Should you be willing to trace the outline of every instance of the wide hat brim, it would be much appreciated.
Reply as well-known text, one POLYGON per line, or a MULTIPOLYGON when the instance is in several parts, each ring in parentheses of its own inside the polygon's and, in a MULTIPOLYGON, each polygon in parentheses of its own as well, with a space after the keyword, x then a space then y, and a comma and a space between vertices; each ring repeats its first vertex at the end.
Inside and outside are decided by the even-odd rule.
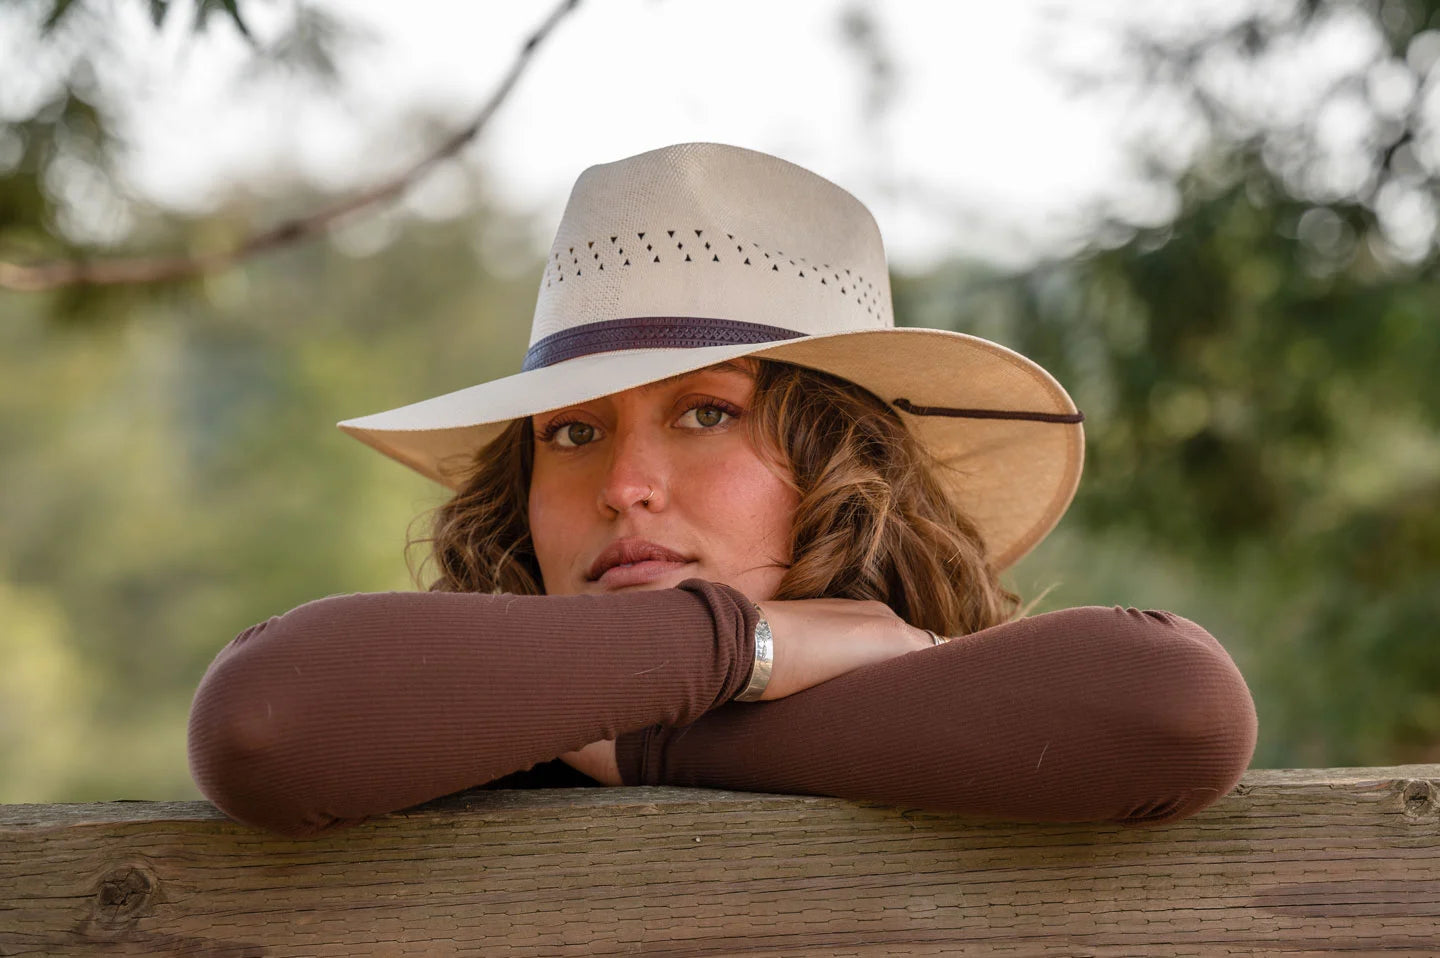
POLYGON ((497 436, 510 421, 573 405, 743 356, 785 361, 827 372, 858 384, 888 403, 939 464, 938 480, 954 503, 977 524, 995 569, 1005 569, 1031 550, 1057 523, 1075 495, 1083 465, 1084 439, 1081 423, 1045 421, 1044 417, 1075 416, 1076 408, 1064 388, 1038 364, 1005 347, 981 338, 953 331, 899 327, 813 335, 776 343, 598 352, 502 378, 387 411, 338 423, 341 429, 384 454, 449 487, 457 488, 472 465, 475 453, 497 436), (914 407, 1031 413, 1039 418, 986 418, 905 411, 914 407))

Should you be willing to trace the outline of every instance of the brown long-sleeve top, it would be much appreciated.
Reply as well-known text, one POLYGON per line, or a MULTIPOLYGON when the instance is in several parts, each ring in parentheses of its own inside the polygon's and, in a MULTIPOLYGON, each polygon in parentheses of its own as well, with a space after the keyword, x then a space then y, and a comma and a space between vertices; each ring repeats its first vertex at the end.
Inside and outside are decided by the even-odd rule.
POLYGON ((602 739, 615 739, 622 780, 628 785, 667 784, 834 796, 1016 820, 1160 823, 1191 815, 1233 789, 1253 754, 1258 726, 1248 687, 1223 647, 1201 627, 1171 613, 1100 607, 1074 608, 1022 619, 860 669, 774 702, 734 703, 753 667, 755 610, 740 592, 694 578, 674 589, 592 596, 523 596, 417 592, 345 595, 316 600, 244 631, 221 651, 198 687, 189 719, 189 760, 198 788, 231 818, 287 835, 306 835, 479 785, 514 787, 596 784, 555 757, 602 739))

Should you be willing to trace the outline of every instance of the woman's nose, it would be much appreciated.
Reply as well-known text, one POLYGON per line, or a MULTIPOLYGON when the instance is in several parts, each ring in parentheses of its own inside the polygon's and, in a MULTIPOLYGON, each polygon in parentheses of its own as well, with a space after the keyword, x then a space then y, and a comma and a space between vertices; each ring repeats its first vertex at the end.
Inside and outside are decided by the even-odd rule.
POLYGON ((626 511, 637 507, 654 511, 664 507, 666 495, 660 451, 643 437, 634 432, 617 436, 612 442, 611 458, 599 492, 597 504, 602 512, 623 515, 626 511))

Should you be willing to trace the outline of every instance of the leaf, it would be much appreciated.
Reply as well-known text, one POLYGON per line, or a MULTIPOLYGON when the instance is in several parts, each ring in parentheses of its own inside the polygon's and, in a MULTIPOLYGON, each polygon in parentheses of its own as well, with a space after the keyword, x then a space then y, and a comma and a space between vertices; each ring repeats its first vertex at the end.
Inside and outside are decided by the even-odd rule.
POLYGON ((297 6, 291 25, 271 40, 264 48, 258 49, 246 72, 246 79, 252 80, 274 71, 284 71, 293 77, 307 79, 325 87, 336 88, 339 83, 338 51, 353 49, 362 44, 375 44, 379 39, 324 11, 307 4, 297 6))
POLYGON ((202 33, 207 27, 210 14, 218 9, 228 17, 242 36, 254 46, 256 42, 240 11, 238 0, 196 0, 196 13, 195 30, 202 33))
POLYGON ((238 0, 219 0, 221 5, 229 15, 233 21, 240 34, 253 42, 254 38, 244 21, 241 15, 238 4, 238 0))
POLYGON ((74 4, 76 0, 54 0, 50 12, 41 23, 41 35, 50 34, 66 15, 74 4))

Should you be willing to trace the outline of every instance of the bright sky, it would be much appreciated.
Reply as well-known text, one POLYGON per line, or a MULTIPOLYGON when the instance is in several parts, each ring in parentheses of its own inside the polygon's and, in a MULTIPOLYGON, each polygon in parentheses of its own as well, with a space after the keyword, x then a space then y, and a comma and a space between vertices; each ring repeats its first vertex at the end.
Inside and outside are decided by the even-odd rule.
MULTIPOLYGON (((1015 263, 1041 252, 1062 252, 1087 208, 1102 196, 1124 204, 1138 217, 1162 220, 1171 209, 1168 195, 1137 189, 1124 144, 1137 133, 1133 103, 1070 93, 1063 65, 1103 68, 1114 60, 1120 27, 1153 6, 1119 0, 1010 0, 1004 3, 826 0, 725 0, 585 0, 545 44, 495 121, 465 153, 466 161, 482 165, 504 202, 554 224, 576 175, 585 167, 682 140, 715 140, 772 152, 828 176, 860 197, 874 211, 895 262, 914 267, 959 254, 1015 263), (858 5, 876 19, 881 45, 894 56, 893 99, 878 121, 868 116, 864 58, 841 37, 843 12, 858 5)), ((431 141, 410 136, 407 120, 421 110, 457 125, 483 101, 552 3, 332 0, 319 4, 369 32, 342 64, 343 85, 331 95, 280 77, 256 81, 239 72, 247 51, 222 19, 198 40, 177 15, 157 38, 137 0, 113 0, 123 22, 116 39, 117 66, 102 77, 103 87, 130 105, 132 154, 125 174, 142 193, 182 208, 204 207, 238 181, 259 188, 278 171, 296 170, 328 188, 367 183, 424 153, 431 141)), ((290 6, 252 2, 243 5, 260 37, 273 36, 290 6)), ((446 177, 441 174, 407 202, 435 215, 447 208, 446 177)), ((0 88, 0 116, 22 109, 28 87, 20 77, 0 88)), ((1164 133, 1179 154, 1194 147, 1194 129, 1178 123, 1164 133)), ((1206 21, 1225 20, 1254 2, 1206 4, 1206 21)))

